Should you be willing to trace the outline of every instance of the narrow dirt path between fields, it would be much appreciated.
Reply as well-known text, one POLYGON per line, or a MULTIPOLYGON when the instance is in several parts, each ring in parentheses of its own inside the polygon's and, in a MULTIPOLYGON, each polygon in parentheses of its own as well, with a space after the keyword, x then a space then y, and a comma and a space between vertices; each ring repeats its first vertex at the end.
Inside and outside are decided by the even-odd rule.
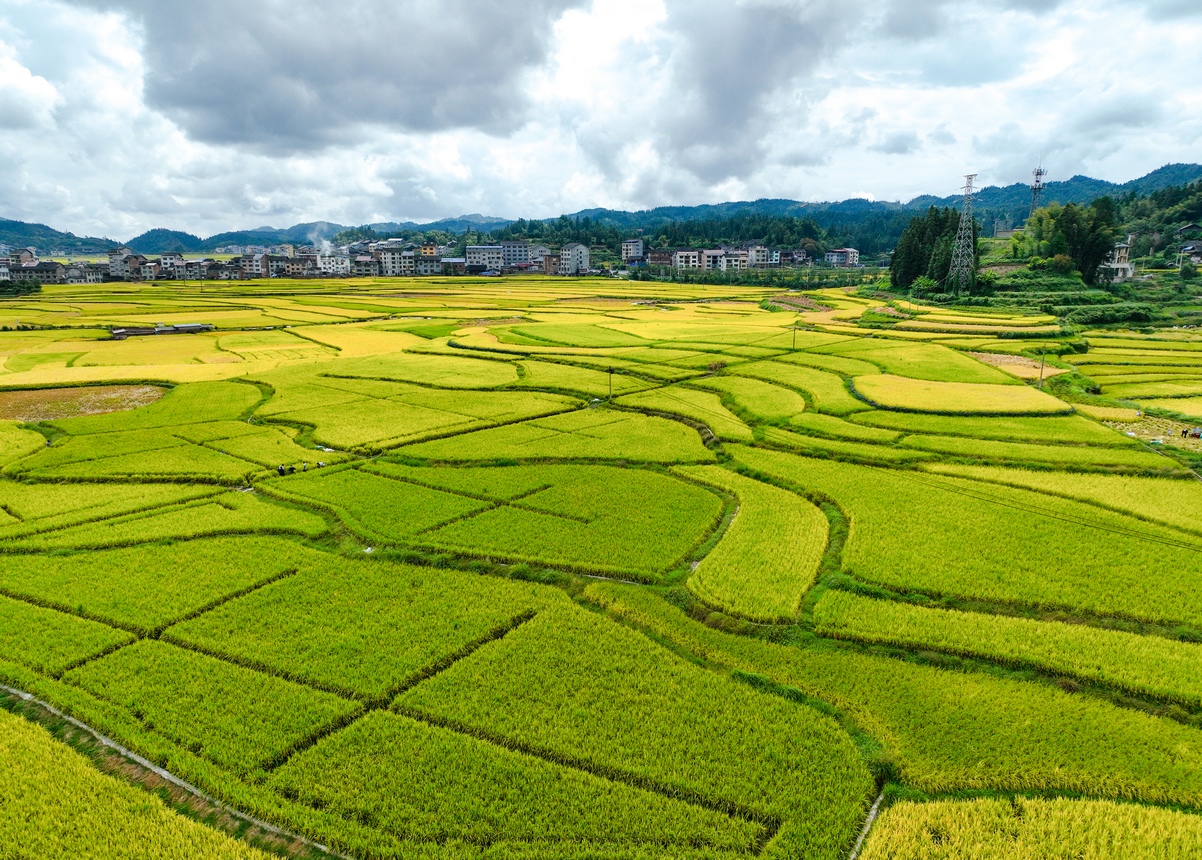
POLYGON ((870 809, 869 813, 861 832, 849 856, 849 860, 857 860, 868 835, 879 813, 880 807, 884 797, 884 790, 883 787, 876 800, 870 809))
MULTIPOLYGON (((202 818, 217 818, 209 824, 251 844, 258 842, 270 843, 273 848, 286 850, 289 855, 321 856, 352 860, 319 843, 244 813, 210 796, 191 784, 114 741, 93 728, 27 692, 0 684, 0 692, 19 699, 26 707, 20 715, 50 730, 53 723, 59 721, 65 722, 108 751, 116 761, 106 761, 100 756, 89 756, 102 772, 119 775, 126 781, 142 785, 149 789, 167 788, 168 806, 185 809, 202 818)), ((75 749, 76 744, 68 742, 75 749)))

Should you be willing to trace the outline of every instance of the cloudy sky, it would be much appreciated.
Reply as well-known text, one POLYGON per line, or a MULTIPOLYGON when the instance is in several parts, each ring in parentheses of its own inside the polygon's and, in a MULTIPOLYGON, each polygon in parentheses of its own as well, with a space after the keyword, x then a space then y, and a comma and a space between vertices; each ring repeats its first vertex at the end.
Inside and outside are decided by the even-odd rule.
POLYGON ((39 221, 74 232, 125 239, 156 225, 198 233, 318 220, 355 224, 386 220, 430 220, 473 212, 510 217, 548 217, 589 207, 641 208, 765 197, 907 199, 922 193, 953 194, 964 172, 977 172, 985 185, 1025 181, 1041 155, 1054 180, 1080 173, 1123 182, 1171 161, 1202 161, 1202 1, 1192 0, 505 0, 0 0, 0 217, 39 221))

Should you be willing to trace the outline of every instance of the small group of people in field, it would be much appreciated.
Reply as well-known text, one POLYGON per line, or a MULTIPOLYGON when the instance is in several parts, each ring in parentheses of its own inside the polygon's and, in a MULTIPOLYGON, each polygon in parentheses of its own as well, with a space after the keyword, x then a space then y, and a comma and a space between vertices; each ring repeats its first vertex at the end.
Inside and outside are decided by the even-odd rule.
MULTIPOLYGON (((297 469, 295 465, 287 466, 280 464, 277 470, 279 476, 283 476, 296 473, 297 469)), ((308 468, 308 462, 303 462, 301 468, 301 472, 307 472, 308 468)), ((323 467, 327 464, 324 462, 318 462, 317 467, 323 467)))

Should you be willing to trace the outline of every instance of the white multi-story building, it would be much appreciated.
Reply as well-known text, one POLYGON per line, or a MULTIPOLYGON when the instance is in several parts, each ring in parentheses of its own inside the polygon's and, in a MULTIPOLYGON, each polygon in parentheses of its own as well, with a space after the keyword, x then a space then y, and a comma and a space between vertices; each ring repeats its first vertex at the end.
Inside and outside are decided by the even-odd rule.
POLYGON ((708 249, 700 251, 701 268, 708 270, 724 270, 726 251, 722 249, 708 249))
POLYGON ((736 250, 726 251, 722 259, 721 269, 724 271, 741 271, 747 269, 750 262, 750 254, 746 251, 736 250))
POLYGON ((515 266, 521 263, 525 263, 530 262, 530 244, 526 241, 509 240, 500 242, 503 258, 503 264, 506 268, 515 266))
POLYGON ((857 249, 851 248, 843 248, 841 249, 836 249, 825 252, 824 259, 826 263, 838 267, 848 268, 859 266, 860 253, 857 249))
POLYGON ((414 266, 413 262, 415 255, 414 251, 399 245, 386 245, 380 247, 378 251, 380 263, 380 268, 382 276, 391 277, 407 276, 414 274, 414 266))
POLYGON ((528 262, 541 264, 543 259, 552 253, 548 247, 539 245, 532 245, 528 251, 528 262))
POLYGON ((701 253, 695 250, 683 249, 675 251, 672 255, 672 266, 677 269, 701 268, 701 253))
POLYGON ((132 250, 126 247, 122 247, 113 249, 108 252, 108 263, 110 277, 125 279, 130 276, 129 266, 126 260, 133 254, 132 250))
POLYGON ((621 247, 621 255, 623 262, 627 262, 643 258, 644 254, 644 241, 640 238, 632 238, 623 241, 621 247))
POLYGON ((504 265, 504 249, 502 245, 467 245, 465 257, 467 268, 475 271, 500 270, 504 265))
MULTIPOLYGON (((106 268, 92 263, 77 263, 67 268, 66 279, 66 284, 100 284, 105 278, 106 268)), ((5 276, 0 274, 0 280, 5 276)))
POLYGON ((349 255, 343 254, 319 254, 317 259, 318 263, 318 270, 323 274, 333 276, 349 276, 351 272, 351 264, 349 255))
POLYGON ((1131 233, 1125 243, 1121 242, 1116 244, 1111 256, 1099 267, 1108 271, 1111 281, 1122 281, 1134 277, 1135 273, 1134 265, 1130 261, 1130 249, 1135 236, 1131 233))
POLYGON ((6 259, 0 259, 0 281, 7 281, 11 280, 10 270, 6 259))
POLYGON ((578 243, 571 243, 561 248, 560 274, 567 275, 573 275, 585 273, 590 269, 590 255, 588 246, 578 243))

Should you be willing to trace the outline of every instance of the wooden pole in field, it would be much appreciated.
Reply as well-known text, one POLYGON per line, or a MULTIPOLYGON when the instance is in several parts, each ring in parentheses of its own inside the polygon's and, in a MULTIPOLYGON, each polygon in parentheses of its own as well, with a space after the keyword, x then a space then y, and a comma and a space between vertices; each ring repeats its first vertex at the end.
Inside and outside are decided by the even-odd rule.
POLYGON ((614 369, 612 366, 607 369, 609 376, 609 400, 613 401, 612 400, 613 390, 613 377, 614 369))
POLYGON ((1038 386, 1039 389, 1042 389, 1042 383, 1044 374, 1044 370, 1046 361, 1046 351, 1041 351, 1041 362, 1038 386))

